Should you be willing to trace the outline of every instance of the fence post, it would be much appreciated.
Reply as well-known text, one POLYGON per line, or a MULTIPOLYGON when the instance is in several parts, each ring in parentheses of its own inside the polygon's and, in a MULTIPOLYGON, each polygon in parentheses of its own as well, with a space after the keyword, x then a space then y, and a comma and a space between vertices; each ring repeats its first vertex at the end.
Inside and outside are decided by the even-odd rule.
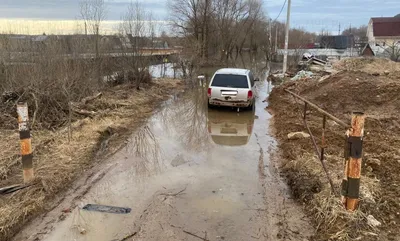
POLYGON ((29 122, 28 107, 26 102, 24 103, 18 103, 17 106, 18 119, 20 138, 20 142, 22 158, 23 174, 24 183, 29 183, 34 179, 33 162, 31 139, 29 127, 29 122))
POLYGON ((205 75, 204 74, 200 74, 198 77, 200 87, 205 87, 204 83, 205 81, 205 75))
POLYGON ((362 151, 362 147, 364 128, 365 118, 365 114, 360 112, 354 112, 352 116, 351 127, 346 133, 345 158, 345 175, 344 179, 342 183, 342 201, 347 210, 351 211, 355 211, 358 205, 359 199, 360 180, 361 174, 362 151))

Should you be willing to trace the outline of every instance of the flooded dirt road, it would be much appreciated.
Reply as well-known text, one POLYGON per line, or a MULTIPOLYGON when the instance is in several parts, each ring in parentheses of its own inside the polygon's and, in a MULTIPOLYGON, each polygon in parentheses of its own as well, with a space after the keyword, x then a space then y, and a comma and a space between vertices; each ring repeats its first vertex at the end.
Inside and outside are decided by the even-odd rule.
POLYGON ((139 130, 128 141, 126 147, 80 180, 54 210, 36 220, 17 236, 14 240, 43 240, 47 241, 72 240, 81 241, 144 240, 307 240, 312 233, 312 229, 301 210, 291 199, 282 180, 278 177, 273 160, 275 141, 270 135, 269 125, 270 115, 265 109, 268 103, 263 103, 268 88, 267 83, 261 82, 257 84, 257 101, 255 111, 238 112, 227 109, 218 109, 208 110, 206 102, 206 89, 189 90, 172 98, 139 130), (99 204, 131 208, 130 214, 116 214, 82 210, 85 204, 99 204))

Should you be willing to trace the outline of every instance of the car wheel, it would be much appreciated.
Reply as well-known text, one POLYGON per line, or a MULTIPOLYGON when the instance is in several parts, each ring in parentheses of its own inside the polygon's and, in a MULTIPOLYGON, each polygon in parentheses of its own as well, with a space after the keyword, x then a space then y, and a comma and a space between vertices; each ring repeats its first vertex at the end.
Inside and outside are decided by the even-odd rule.
POLYGON ((254 101, 252 104, 245 108, 247 109, 245 110, 249 110, 250 111, 254 110, 255 106, 254 101))

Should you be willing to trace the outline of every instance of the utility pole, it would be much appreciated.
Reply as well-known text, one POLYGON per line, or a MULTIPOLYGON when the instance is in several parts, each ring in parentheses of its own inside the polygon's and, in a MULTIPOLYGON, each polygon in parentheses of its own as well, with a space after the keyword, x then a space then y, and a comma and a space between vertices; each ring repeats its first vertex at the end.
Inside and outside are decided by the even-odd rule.
POLYGON ((270 17, 269 24, 269 59, 267 60, 271 61, 272 57, 272 20, 270 17))
POLYGON ((291 4, 291 0, 288 0, 287 13, 286 29, 285 36, 285 48, 284 52, 283 69, 283 74, 285 74, 287 70, 287 66, 288 48, 289 37, 290 21, 290 16, 291 4))
POLYGON ((341 35, 341 25, 339 21, 339 30, 338 35, 341 35))
POLYGON ((276 31, 275 36, 275 55, 277 53, 278 45, 277 46, 278 38, 278 25, 274 24, 276 25, 275 28, 276 31))
POLYGON ((353 54, 354 40, 354 35, 352 33, 352 26, 350 22, 350 32, 351 42, 351 46, 350 50, 351 50, 350 55, 352 58, 353 54))

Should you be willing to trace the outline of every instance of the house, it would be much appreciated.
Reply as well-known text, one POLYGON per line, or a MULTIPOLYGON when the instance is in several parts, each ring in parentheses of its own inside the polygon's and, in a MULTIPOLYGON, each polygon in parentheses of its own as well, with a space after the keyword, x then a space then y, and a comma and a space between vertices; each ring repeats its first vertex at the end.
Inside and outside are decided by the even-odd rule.
POLYGON ((400 18, 392 17, 381 17, 379 18, 371 18, 369 22, 367 31, 368 43, 372 46, 381 46, 392 45, 400 43, 400 18))

